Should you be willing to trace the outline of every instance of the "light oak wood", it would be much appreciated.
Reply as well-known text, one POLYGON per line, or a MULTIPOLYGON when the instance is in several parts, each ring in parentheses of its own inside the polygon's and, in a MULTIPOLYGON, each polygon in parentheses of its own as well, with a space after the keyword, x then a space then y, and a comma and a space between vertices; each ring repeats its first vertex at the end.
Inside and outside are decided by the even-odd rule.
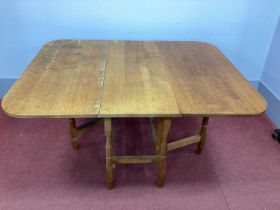
POLYGON ((156 133, 157 138, 155 144, 157 149, 155 155, 125 156, 115 156, 113 152, 114 130, 113 122, 115 122, 110 118, 104 118, 104 130, 106 141, 105 151, 106 155, 106 182, 107 188, 112 189, 113 187, 113 171, 115 164, 128 164, 157 163, 157 178, 156 183, 158 187, 162 187, 164 183, 165 172, 166 168, 166 160, 167 142, 166 144, 167 137, 171 124, 171 120, 167 118, 158 118, 157 121, 157 135, 156 133))
POLYGON ((102 96, 102 105, 100 111, 100 117, 135 117, 139 116, 143 117, 154 116, 180 116, 175 97, 166 71, 158 51, 156 44, 153 42, 139 42, 117 41, 113 41, 109 43, 104 84, 102 96))
POLYGON ((197 42, 155 42, 165 67, 168 71, 169 75, 169 81, 173 89, 176 99, 178 107, 182 116, 188 115, 213 116, 223 116, 254 115, 262 113, 266 108, 267 104, 263 97, 256 91, 240 73, 221 52, 218 48, 207 43, 197 42))
POLYGON ((197 154, 201 154, 202 150, 203 151, 206 139, 206 134, 208 125, 209 117, 203 117, 202 121, 201 130, 200 128, 200 133, 199 133, 201 137, 201 141, 198 143, 197 148, 197 154))
POLYGON ((162 187, 164 183, 165 174, 166 170, 166 159, 167 145, 166 140, 167 142, 167 135, 168 135, 171 124, 171 120, 169 119, 163 118, 165 119, 159 119, 158 122, 158 127, 161 128, 157 134, 158 137, 159 135, 159 149, 158 153, 159 157, 157 173, 157 177, 156 184, 158 187, 162 187))
POLYGON ((158 161, 158 156, 154 155, 144 155, 142 156, 114 156, 113 158, 113 162, 117 164, 132 164, 149 163, 154 163, 158 161))
POLYGON ((70 118, 69 121, 70 134, 71 140, 71 144, 73 149, 75 150, 79 148, 78 139, 78 135, 79 135, 86 130, 97 125, 97 123, 101 121, 103 119, 99 118, 96 118, 80 125, 78 127, 74 118, 70 118))
POLYGON ((223 116, 254 115, 262 113, 266 107, 266 102, 259 94, 217 48, 206 43, 196 42, 180 42, 94 41, 67 40, 50 42, 43 47, 24 73, 6 95, 2 102, 3 110, 9 115, 15 117, 34 118, 38 117, 55 118, 102 117, 167 117, 193 115, 208 116, 223 116))
POLYGON ((163 131, 163 120, 162 118, 158 118, 156 122, 156 126, 153 128, 153 127, 151 128, 157 130, 156 131, 155 134, 157 134, 153 136, 155 136, 155 140, 153 141, 155 141, 154 150, 155 154, 159 155, 160 151, 160 147, 162 139, 162 134, 161 134, 163 131))
POLYGON ((113 157, 112 138, 112 120, 110 119, 104 119, 104 130, 106 141, 105 149, 106 161, 106 185, 108 189, 112 189, 113 187, 113 157))
POLYGON ((12 117, 27 118, 70 118, 70 131, 73 149, 78 147, 77 138, 79 131, 89 126, 77 127, 74 118, 105 118, 104 127, 106 142, 105 150, 106 154, 106 185, 110 190, 113 186, 113 169, 114 163, 124 164, 129 163, 157 163, 157 186, 163 186, 165 174, 167 145, 166 141, 171 122, 170 117, 194 115, 204 117, 199 135, 167 144, 169 151, 194 143, 198 143, 197 154, 201 153, 205 144, 208 116, 227 116, 256 115, 265 111, 267 105, 265 100, 259 94, 217 48, 207 43, 195 42, 116 41, 94 41, 64 40, 47 43, 41 50, 20 78, 9 91, 2 101, 3 110, 12 117), (156 117, 157 126, 152 125, 153 137, 155 141, 155 156, 113 156, 113 144, 114 132, 112 121, 113 117, 156 117))
POLYGON ((56 41, 46 44, 40 51, 24 73, 16 82, 3 99, 2 104, 3 110, 9 115, 14 117, 31 118, 67 118, 90 117, 96 117, 99 113, 101 102, 101 96, 103 85, 104 74, 106 61, 107 41, 80 41, 56 41))
POLYGON ((183 139, 174 141, 170 143, 168 143, 167 151, 171 151, 176 149, 184 147, 188 145, 200 142, 201 138, 201 136, 200 135, 196 135, 194 136, 188 137, 183 139))
POLYGON ((71 138, 71 143, 72 147, 74 150, 78 149, 79 145, 78 144, 77 138, 78 134, 78 130, 76 124, 76 122, 74 118, 73 118, 69 119, 70 134, 71 138))

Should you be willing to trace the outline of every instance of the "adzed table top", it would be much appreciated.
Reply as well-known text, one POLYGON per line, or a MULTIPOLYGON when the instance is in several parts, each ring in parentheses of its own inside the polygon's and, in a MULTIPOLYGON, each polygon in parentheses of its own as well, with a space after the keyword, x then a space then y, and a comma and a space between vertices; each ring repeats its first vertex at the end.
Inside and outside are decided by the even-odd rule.
POLYGON ((24 118, 59 118, 108 117, 167 117, 192 115, 207 116, 227 116, 256 115, 265 111, 267 105, 265 100, 248 82, 220 51, 212 45, 200 42, 136 41, 116 41, 60 40, 48 43, 43 47, 23 74, 16 82, 3 99, 2 104, 3 109, 9 116, 24 118))

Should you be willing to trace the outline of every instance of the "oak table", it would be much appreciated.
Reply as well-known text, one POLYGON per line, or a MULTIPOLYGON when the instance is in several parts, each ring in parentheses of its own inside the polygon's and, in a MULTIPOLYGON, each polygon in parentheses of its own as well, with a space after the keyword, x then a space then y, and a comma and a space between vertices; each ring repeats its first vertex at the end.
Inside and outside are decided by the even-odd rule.
POLYGON ((267 103, 221 52, 214 46, 207 43, 197 42, 137 41, 115 41, 59 40, 48 43, 43 47, 23 74, 8 92, 2 102, 3 110, 10 116, 20 118, 69 118, 71 139, 73 149, 78 148, 77 137, 80 132, 104 118, 104 127, 106 143, 106 156, 107 188, 113 188, 113 169, 115 164, 142 163, 157 163, 157 184, 160 188, 164 182, 167 152, 191 144, 197 144, 197 154, 201 153, 205 143, 208 119, 212 116, 247 116, 260 114, 266 109, 267 103), (114 156, 112 141, 114 134, 114 118, 145 117, 151 118, 151 128, 155 144, 155 155, 137 156, 114 156), (169 143, 166 140, 170 127, 172 117, 182 117, 185 116, 203 116, 202 124, 199 134, 169 143), (77 127, 75 118, 91 118, 95 119, 83 125, 77 127))

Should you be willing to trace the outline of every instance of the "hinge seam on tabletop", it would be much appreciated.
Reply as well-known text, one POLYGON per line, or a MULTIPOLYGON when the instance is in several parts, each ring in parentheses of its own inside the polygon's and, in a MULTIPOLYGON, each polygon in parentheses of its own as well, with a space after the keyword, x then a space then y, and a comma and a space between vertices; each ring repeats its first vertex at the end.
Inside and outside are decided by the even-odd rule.
POLYGON ((99 93, 96 105, 95 104, 95 109, 98 109, 98 112, 97 117, 100 116, 100 112, 102 104, 103 88, 104 87, 105 75, 107 60, 108 47, 109 43, 110 42, 106 41, 107 43, 105 49, 105 56, 104 63, 103 61, 100 65, 98 79, 98 86, 100 91, 99 92, 99 93))

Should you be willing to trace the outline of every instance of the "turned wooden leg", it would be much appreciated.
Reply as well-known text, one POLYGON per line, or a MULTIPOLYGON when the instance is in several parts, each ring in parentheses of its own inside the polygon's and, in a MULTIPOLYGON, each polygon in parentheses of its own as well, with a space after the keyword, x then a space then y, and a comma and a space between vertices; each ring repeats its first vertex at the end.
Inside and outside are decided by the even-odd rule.
POLYGON ((156 183, 158 187, 162 187, 164 183, 164 180, 166 168, 166 158, 167 144, 166 142, 168 133, 170 129, 171 121, 170 119, 159 119, 157 125, 158 125, 157 128, 158 133, 157 134, 157 142, 156 140, 157 147, 155 148, 159 148, 158 154, 159 156, 158 166, 157 175, 157 179, 156 183))
POLYGON ((71 143, 72 147, 74 150, 78 149, 79 145, 78 144, 77 138, 78 134, 78 131, 75 120, 76 119, 72 118, 70 119, 69 120, 70 133, 71 139, 71 143))
POLYGON ((162 138, 160 134, 162 133, 163 126, 162 119, 158 119, 160 120, 156 121, 156 131, 155 138, 154 151, 156 155, 159 155, 160 148, 161 138, 162 138))
POLYGON ((112 149, 112 123, 111 119, 104 119, 104 128, 106 140, 105 152, 106 154, 106 185, 108 189, 112 189, 113 187, 113 162, 112 158, 113 154, 112 149))
POLYGON ((203 150, 205 144, 206 138, 207 127, 208 125, 209 117, 203 117, 202 123, 201 127, 200 132, 201 139, 197 146, 197 149, 196 153, 198 154, 202 154, 201 153, 203 150))

